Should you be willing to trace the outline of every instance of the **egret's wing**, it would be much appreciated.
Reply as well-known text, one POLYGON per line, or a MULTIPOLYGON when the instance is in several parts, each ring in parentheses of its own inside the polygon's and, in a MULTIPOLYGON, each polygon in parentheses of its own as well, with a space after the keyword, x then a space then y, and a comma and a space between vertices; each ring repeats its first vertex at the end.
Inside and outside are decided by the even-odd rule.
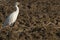
POLYGON ((10 14, 7 18, 3 24, 3 28, 4 27, 11 24, 13 20, 13 14, 10 14))

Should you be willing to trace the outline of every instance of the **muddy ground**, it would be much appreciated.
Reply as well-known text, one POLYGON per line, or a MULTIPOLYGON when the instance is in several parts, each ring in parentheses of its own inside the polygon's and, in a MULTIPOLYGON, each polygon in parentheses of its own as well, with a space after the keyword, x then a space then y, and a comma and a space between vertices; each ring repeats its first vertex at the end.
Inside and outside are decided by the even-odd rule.
POLYGON ((0 0, 0 30, 1 28, 0 33, 0 40, 60 40, 60 0, 4 0, 0 0), (5 28, 3 27, 2 26, 5 20, 8 16, 10 14, 14 11, 16 10, 15 6, 14 6, 16 2, 17 1, 20 3, 19 6, 19 11, 20 9, 18 17, 14 25, 14 26, 11 27, 9 26, 5 28))

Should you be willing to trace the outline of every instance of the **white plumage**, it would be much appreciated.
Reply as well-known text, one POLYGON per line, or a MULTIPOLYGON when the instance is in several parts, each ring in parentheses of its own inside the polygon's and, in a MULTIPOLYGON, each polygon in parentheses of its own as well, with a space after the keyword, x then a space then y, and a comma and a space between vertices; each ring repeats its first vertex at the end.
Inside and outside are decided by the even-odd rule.
POLYGON ((15 7, 16 7, 16 11, 15 11, 8 16, 3 25, 3 27, 6 27, 7 25, 11 26, 13 23, 14 25, 14 23, 16 20, 19 13, 19 6, 18 8, 19 3, 17 1, 15 7))

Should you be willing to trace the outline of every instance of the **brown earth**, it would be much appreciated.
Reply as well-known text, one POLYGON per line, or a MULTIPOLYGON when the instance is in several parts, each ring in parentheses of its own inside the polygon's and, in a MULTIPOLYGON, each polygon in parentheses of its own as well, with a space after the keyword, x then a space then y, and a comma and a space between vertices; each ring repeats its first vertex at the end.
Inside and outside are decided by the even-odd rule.
POLYGON ((60 40, 60 27, 59 29, 60 25, 60 0, 4 0, 0 0, 0 30, 1 28, 0 33, 0 40, 60 40), (15 23, 13 27, 7 26, 9 27, 3 28, 2 25, 4 21, 5 21, 6 17, 14 11, 15 11, 16 7, 15 9, 14 5, 16 2, 17 1, 20 3, 19 7, 20 11, 18 17, 18 18, 15 23))

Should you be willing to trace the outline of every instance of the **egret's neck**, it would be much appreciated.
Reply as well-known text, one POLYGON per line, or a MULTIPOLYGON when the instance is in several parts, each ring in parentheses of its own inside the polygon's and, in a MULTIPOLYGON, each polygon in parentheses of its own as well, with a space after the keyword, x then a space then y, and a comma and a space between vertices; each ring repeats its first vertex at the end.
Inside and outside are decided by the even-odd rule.
POLYGON ((17 15, 19 12, 19 7, 16 5, 15 4, 17 15))

